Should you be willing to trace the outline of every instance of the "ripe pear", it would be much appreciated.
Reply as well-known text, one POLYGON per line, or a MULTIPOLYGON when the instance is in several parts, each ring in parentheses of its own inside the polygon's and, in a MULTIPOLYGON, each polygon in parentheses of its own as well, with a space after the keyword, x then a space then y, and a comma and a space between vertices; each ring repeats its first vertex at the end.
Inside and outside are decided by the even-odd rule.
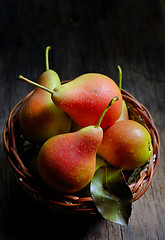
POLYGON ((104 130, 102 142, 98 150, 98 155, 102 157, 113 166, 126 170, 131 170, 139 167, 144 165, 150 157, 152 153, 153 148, 152 147, 152 142, 151 137, 149 133, 146 128, 139 123, 135 121, 131 120, 122 120, 124 121, 119 121, 115 123, 111 126, 104 130))
POLYGON ((103 131, 100 124, 105 114, 109 108, 118 98, 112 100, 103 113, 98 122, 95 126, 91 126, 85 127, 76 132, 58 135, 51 138, 44 143, 40 151, 38 159, 38 168, 40 176, 44 183, 48 186, 56 191, 67 193, 71 193, 79 191, 88 185, 92 178, 94 174, 96 167, 96 153, 102 140, 103 135, 103 131))
MULTIPOLYGON (((117 121, 126 120, 130 119, 129 118, 128 109, 125 101, 123 98, 122 105, 122 109, 121 114, 117 121)), ((119 76, 119 88, 121 92, 122 84, 122 70, 120 66, 118 64, 119 76)))
MULTIPOLYGON (((82 188, 78 193, 75 194, 78 195, 80 197, 86 197, 90 196, 89 197, 91 196, 90 189, 90 181, 89 183, 86 187, 82 188)), ((97 169, 103 166, 105 166, 106 163, 105 162, 100 156, 96 155, 96 166, 95 171, 96 173, 97 169)))
POLYGON ((95 125, 100 117, 105 108, 111 99, 116 96, 118 97, 118 101, 114 103, 110 109, 107 112, 102 122, 101 123, 101 127, 104 128, 113 124, 119 117, 121 113, 122 107, 122 97, 119 89, 117 85, 113 80, 106 76, 102 74, 94 73, 88 73, 82 75, 71 81, 55 88, 52 97, 53 102, 61 109, 68 113, 73 121, 82 127, 85 127, 91 125, 95 125))
POLYGON ((125 101, 123 99, 122 106, 122 111, 120 116, 118 120, 116 121, 128 120, 129 118, 128 109, 125 101))
MULTIPOLYGON (((27 140, 33 143, 41 143, 45 141, 49 138, 57 134, 69 132, 71 124, 71 120, 69 116, 56 106, 54 104, 49 93, 45 91, 38 87, 37 86, 32 94, 24 104, 20 111, 19 116, 19 123, 21 131, 27 140)), ((48 52, 51 47, 46 47, 46 71, 39 77, 38 83, 48 88, 53 89, 53 88, 61 85, 59 77, 55 71, 49 69, 48 56, 48 52)))
POLYGON ((52 100, 55 104, 58 107, 68 114, 72 120, 82 127, 85 127, 91 125, 95 125, 99 119, 102 113, 108 104, 110 100, 116 96, 118 97, 118 101, 114 103, 110 109, 107 112, 102 122, 100 127, 105 128, 113 124, 119 117, 121 113, 122 109, 122 96, 118 86, 113 80, 106 76, 102 74, 92 73, 88 73, 82 75, 71 81, 59 86, 55 87, 53 91, 49 90, 51 89, 44 88, 22 76, 19 76, 19 78, 27 82, 40 87, 51 93, 52 100))

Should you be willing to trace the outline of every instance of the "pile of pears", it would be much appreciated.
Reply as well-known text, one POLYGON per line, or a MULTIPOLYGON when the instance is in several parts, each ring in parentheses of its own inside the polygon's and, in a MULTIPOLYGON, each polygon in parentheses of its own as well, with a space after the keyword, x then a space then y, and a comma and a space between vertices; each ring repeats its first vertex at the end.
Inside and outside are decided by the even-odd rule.
MULTIPOLYGON (((150 135, 146 128, 134 120, 130 120, 126 103, 122 98, 121 89, 110 77, 97 73, 88 73, 80 76, 71 81, 62 84, 57 73, 49 68, 48 54, 51 47, 46 47, 45 55, 46 63, 46 71, 39 77, 38 84, 20 75, 19 78, 36 86, 33 92, 27 100, 23 103, 19 112, 18 122, 21 133, 27 141, 35 145, 40 145, 40 150, 37 157, 37 167, 40 178, 45 185, 56 191, 64 193, 72 193, 77 192, 86 187, 92 179, 97 168, 107 163, 117 168, 125 170, 132 170, 144 165, 150 157, 152 153, 152 140, 150 135)), ((119 67, 119 78, 121 81, 121 68, 119 67)))

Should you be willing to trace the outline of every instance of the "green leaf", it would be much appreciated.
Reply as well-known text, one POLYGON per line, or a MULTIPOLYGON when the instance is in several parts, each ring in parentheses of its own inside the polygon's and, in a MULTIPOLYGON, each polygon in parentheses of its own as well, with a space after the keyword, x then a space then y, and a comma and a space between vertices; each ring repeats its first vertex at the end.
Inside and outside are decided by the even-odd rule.
POLYGON ((108 165, 100 167, 95 173, 95 174, 91 182, 90 187, 91 195, 94 201, 96 207, 101 214, 104 218, 113 222, 123 225, 128 225, 129 218, 131 214, 132 206, 132 202, 133 198, 132 193, 129 187, 126 183, 121 169, 118 169, 113 167, 108 164, 108 165))

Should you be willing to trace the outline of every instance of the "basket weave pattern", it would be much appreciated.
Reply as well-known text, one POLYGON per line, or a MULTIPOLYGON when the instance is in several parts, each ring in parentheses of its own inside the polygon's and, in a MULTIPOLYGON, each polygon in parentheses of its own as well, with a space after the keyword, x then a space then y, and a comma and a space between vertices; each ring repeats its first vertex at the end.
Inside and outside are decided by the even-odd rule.
MULTIPOLYGON (((36 198, 42 200, 52 207, 60 208, 64 208, 73 212, 74 211, 95 212, 97 211, 94 204, 92 197, 82 197, 76 196, 76 193, 72 195, 66 195, 58 193, 42 187, 36 178, 32 175, 27 167, 26 167, 17 150, 16 125, 20 109, 24 102, 31 96, 32 92, 31 92, 13 108, 9 115, 6 123, 3 130, 3 137, 4 145, 7 155, 8 159, 16 174, 17 179, 21 184, 27 190, 36 198)), ((141 197, 147 190, 158 167, 160 156, 160 141, 158 132, 154 124, 151 116, 147 109, 140 103, 130 94, 126 91, 122 89, 122 95, 127 104, 129 112, 131 113, 133 112, 136 119, 133 119, 138 121, 146 127, 150 134, 152 139, 153 149, 153 153, 151 157, 148 162, 147 166, 139 172, 138 178, 130 183, 129 186, 133 194, 133 201, 135 201, 141 197)), ((131 120, 132 118, 130 113, 131 120)))

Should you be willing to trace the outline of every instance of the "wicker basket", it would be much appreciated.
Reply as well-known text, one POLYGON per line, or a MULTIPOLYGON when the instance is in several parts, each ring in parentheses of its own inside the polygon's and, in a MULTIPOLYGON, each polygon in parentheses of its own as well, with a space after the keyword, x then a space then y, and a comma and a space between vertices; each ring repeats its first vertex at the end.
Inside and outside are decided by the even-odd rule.
MULTIPOLYGON (((16 176, 21 185, 36 199, 45 203, 51 208, 57 210, 61 212, 63 211, 68 213, 72 212, 97 213, 97 209, 96 208, 93 200, 90 196, 84 197, 75 194, 71 195, 66 195, 54 192, 48 189, 41 183, 37 177, 30 173, 21 156, 19 149, 24 153, 25 141, 20 137, 17 123, 17 119, 19 112, 20 108, 24 102, 31 96, 32 92, 31 92, 13 108, 9 115, 8 119, 4 127, 3 133, 3 137, 4 145, 7 155, 8 159, 16 174, 16 176)), ((153 145, 153 153, 147 164, 142 168, 138 169, 132 176, 132 180, 129 181, 129 186, 133 194, 133 201, 135 201, 141 197, 146 191, 151 183, 151 181, 158 167, 160 156, 160 141, 158 132, 154 124, 151 116, 147 109, 140 103, 130 94, 126 91, 122 89, 122 95, 127 104, 130 116, 130 119, 133 119, 139 122, 147 128, 151 136, 153 145)))

